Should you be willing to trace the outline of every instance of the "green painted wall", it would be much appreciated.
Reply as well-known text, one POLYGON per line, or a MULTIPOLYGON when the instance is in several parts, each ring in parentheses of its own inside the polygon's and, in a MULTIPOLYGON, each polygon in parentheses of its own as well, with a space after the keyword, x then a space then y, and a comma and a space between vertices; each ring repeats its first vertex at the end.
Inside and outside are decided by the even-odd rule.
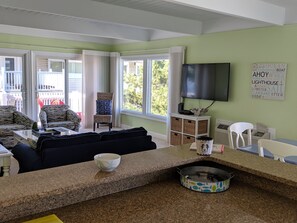
MULTIPOLYGON (((84 49, 91 50, 114 51, 122 52, 150 50, 182 45, 187 47, 186 58, 186 63, 211 62, 231 62, 231 70, 230 97, 229 102, 216 102, 207 114, 212 116, 211 131, 213 135, 214 131, 215 121, 217 118, 235 121, 247 121, 255 123, 258 122, 276 128, 277 137, 297 139, 297 100, 296 93, 297 89, 295 86, 297 82, 297 45, 295 40, 297 36, 297 25, 287 25, 289 26, 252 29, 211 34, 194 37, 189 37, 169 39, 142 43, 137 43, 114 45, 108 45, 93 43, 46 38, 24 36, 20 35, 0 34, 0 48, 8 48, 71 53, 80 53, 84 49), (250 83, 251 79, 251 65, 254 63, 287 63, 288 67, 285 96, 285 100, 281 101, 253 99, 251 97, 250 83)), ((123 115, 122 120, 123 124, 134 126, 145 126, 148 130, 162 134, 166 134, 166 127, 164 123, 123 115)), ((186 99, 185 104, 186 109, 199 106, 204 107, 208 106, 212 102, 201 100, 192 100, 186 99)))
POLYGON ((161 125, 160 122, 152 120, 126 115, 128 114, 124 114, 122 115, 121 116, 121 123, 132 127, 143 127, 150 131, 157 133, 164 134, 166 133, 166 124, 162 123, 161 125))
MULTIPOLYGON (((142 50, 162 48, 181 45, 187 47, 186 58, 186 63, 219 62, 231 62, 231 70, 230 95, 229 102, 216 102, 207 114, 212 116, 211 121, 211 133, 214 134, 214 130, 216 118, 237 121, 258 122, 276 128, 277 137, 297 139, 297 44, 296 40, 297 34, 297 25, 289 25, 287 26, 251 29, 210 34, 194 37, 188 37, 142 43, 132 44, 115 45, 112 50, 120 52, 134 50, 142 50), (251 72, 253 63, 288 63, 285 96, 285 100, 281 101, 254 99, 251 96, 251 72)), ((206 108, 212 101, 196 100, 185 100, 185 107, 189 108, 202 106, 206 108)), ((163 123, 153 123, 156 132, 164 134, 166 130, 163 123)), ((131 117, 125 117, 122 122, 125 124, 142 121, 131 117)))
POLYGON ((4 34, 0 34, 0 48, 8 48, 28 50, 43 51, 57 52, 64 53, 80 53, 84 50, 93 50, 110 51, 112 46, 102 44, 86 42, 55 39, 50 38, 34 37, 19 35, 4 34))

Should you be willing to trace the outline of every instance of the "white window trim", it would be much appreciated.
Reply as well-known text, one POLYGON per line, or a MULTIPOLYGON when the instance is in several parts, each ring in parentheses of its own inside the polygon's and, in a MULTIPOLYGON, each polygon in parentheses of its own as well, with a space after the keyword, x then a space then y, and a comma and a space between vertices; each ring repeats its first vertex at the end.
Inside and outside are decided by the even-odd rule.
POLYGON ((156 60, 163 59, 168 59, 169 61, 170 55, 168 54, 155 54, 153 55, 144 55, 126 56, 122 56, 120 62, 120 79, 119 77, 120 84, 120 113, 128 115, 142 118, 156 121, 160 121, 165 123, 167 118, 166 116, 162 116, 156 115, 149 113, 149 111, 151 104, 151 96, 149 88, 151 86, 148 86, 151 80, 150 81, 146 76, 148 75, 150 79, 152 78, 151 71, 148 71, 147 61, 149 60, 150 61, 156 59, 156 60), (122 99, 123 85, 123 61, 127 61, 128 60, 143 60, 144 63, 143 66, 146 71, 143 72, 144 77, 143 78, 144 82, 143 83, 144 89, 145 89, 143 93, 143 111, 139 112, 131 110, 123 109, 122 107, 122 103, 123 97, 122 99))

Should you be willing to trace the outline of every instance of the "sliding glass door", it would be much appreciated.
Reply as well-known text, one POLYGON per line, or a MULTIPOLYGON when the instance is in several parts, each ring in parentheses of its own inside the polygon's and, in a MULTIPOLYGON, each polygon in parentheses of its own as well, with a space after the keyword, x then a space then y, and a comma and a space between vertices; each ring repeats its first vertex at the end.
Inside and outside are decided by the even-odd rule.
POLYGON ((35 112, 37 116, 38 115, 42 106, 46 105, 65 104, 69 105, 72 110, 76 112, 80 116, 82 113, 82 60, 71 59, 63 57, 45 56, 41 56, 36 56, 35 60, 36 72, 35 94, 36 96, 36 108, 35 112))
POLYGON ((10 52, 8 49, 7 52, 0 52, 0 105, 11 105, 16 106, 16 109, 21 112, 26 112, 26 87, 25 82, 26 84, 25 75, 25 54, 21 55, 17 52, 10 52))
POLYGON ((43 105, 60 104, 65 104, 65 61, 60 59, 55 59, 38 57, 36 60, 37 73, 36 82, 36 91, 38 107, 38 114, 40 109, 43 105))

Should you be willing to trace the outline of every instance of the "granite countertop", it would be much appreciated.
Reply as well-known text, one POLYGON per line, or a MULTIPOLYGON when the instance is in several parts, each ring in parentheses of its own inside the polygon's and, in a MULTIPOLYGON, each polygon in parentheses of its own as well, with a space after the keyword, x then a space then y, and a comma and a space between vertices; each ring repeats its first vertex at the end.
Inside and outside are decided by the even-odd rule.
MULTIPOLYGON (((129 191, 140 190, 145 185, 159 181, 166 183, 168 179, 168 185, 173 185, 168 176, 169 171, 176 171, 175 167, 206 160, 215 162, 257 177, 261 179, 266 179, 272 182, 277 182, 286 187, 291 195, 294 190, 292 203, 297 201, 297 166, 278 162, 246 153, 226 148, 224 154, 218 154, 214 153, 209 157, 198 156, 195 152, 189 150, 190 145, 182 145, 184 146, 172 147, 130 154, 122 156, 122 160, 120 165, 113 173, 106 173, 100 172, 93 161, 21 174, 0 179, 1 190, 0 193, 0 221, 3 221, 62 207, 68 205, 83 202, 86 200, 94 199, 99 201, 103 198, 117 195, 108 195, 133 188, 140 187, 129 191)), ((150 188, 150 185, 144 187, 150 188)), ((239 188, 243 185, 239 184, 239 188)))
POLYGON ((226 191, 221 193, 209 194, 192 191, 181 186, 178 177, 175 178, 133 189, 87 201, 53 210, 32 216, 28 216, 8 223, 17 223, 52 214, 54 214, 65 223, 80 223, 85 222, 89 223, 106 222, 136 223, 155 222, 181 222, 185 223, 190 222, 201 222, 199 223, 220 222, 261 223, 265 222, 274 223, 282 222, 291 223, 297 222, 297 201, 289 200, 283 197, 275 195, 235 180, 231 181, 230 188, 226 191))

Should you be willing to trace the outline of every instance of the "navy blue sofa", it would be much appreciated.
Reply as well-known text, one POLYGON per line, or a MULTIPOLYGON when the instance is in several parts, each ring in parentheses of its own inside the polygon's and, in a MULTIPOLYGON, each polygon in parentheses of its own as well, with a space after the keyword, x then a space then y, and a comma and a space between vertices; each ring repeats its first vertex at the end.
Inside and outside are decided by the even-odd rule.
POLYGON ((99 153, 116 153, 121 155, 143 151, 147 150, 156 149, 156 144, 153 142, 151 137, 144 128, 140 127, 126 130, 97 133, 92 132, 65 136, 40 136, 37 142, 37 147, 33 148, 25 144, 21 143, 12 148, 12 152, 19 163, 20 168, 18 173, 21 173, 60 166, 82 162, 93 160, 95 155, 99 153))

